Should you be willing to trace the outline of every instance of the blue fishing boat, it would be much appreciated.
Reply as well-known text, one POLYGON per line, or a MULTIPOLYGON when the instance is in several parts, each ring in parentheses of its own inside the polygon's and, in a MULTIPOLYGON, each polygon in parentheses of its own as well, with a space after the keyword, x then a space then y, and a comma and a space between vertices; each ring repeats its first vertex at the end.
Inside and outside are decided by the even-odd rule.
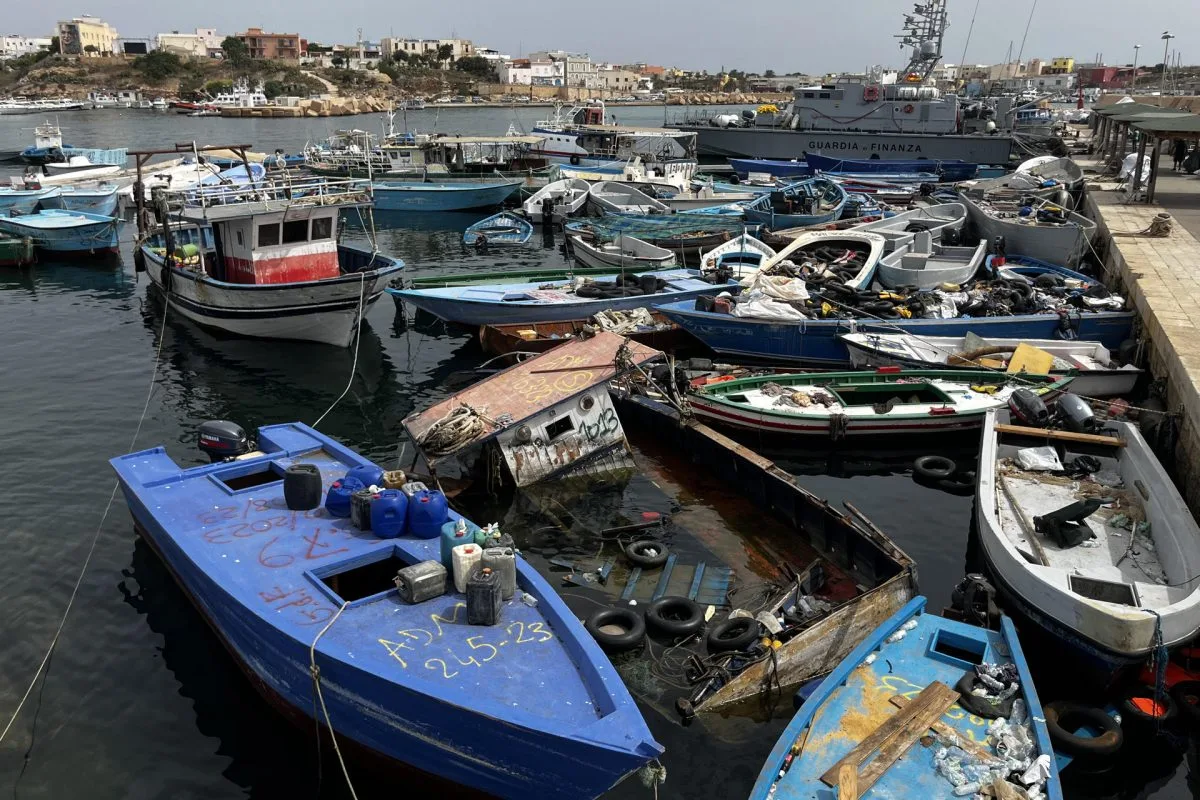
POLYGON ((943 182, 954 182, 974 179, 978 171, 978 164, 957 160, 907 159, 845 159, 806 152, 805 159, 808 166, 821 172, 878 173, 901 173, 908 172, 933 173, 943 182))
POLYGON ((887 320, 857 319, 811 319, 785 321, 736 316, 725 313, 697 310, 694 301, 680 301, 653 307, 718 353, 817 366, 838 366, 850 363, 849 354, 839 335, 856 332, 903 333, 934 337, 946 336, 963 337, 972 332, 986 339, 1053 339, 1070 338, 1099 342, 1111 350, 1130 337, 1134 316, 1132 311, 1074 312, 1069 314, 1037 313, 987 317, 968 317, 948 319, 906 318, 887 320))
MULTIPOLYGON (((312 510, 288 510, 297 494, 283 483, 287 469, 305 464, 314 485, 307 494, 322 497, 353 468, 383 471, 333 439, 297 422, 260 427, 254 447, 245 442, 245 432, 226 422, 230 446, 214 457, 240 456, 184 469, 161 446, 111 459, 139 533, 155 551, 257 689, 289 715, 327 726, 341 744, 391 759, 497 798, 594 798, 662 752, 613 666, 554 590, 521 556, 516 558, 516 593, 501 604, 498 625, 469 624, 466 597, 449 581, 446 593, 413 603, 404 601, 397 589, 397 571, 425 561, 441 562, 441 538, 381 538, 318 506, 292 503, 312 510)), ((432 495, 428 523, 456 523, 461 517, 432 495)))
POLYGON ((527 243, 532 236, 533 226, 529 221, 508 211, 498 213, 468 227, 464 235, 464 244, 472 246, 517 245, 527 243))
POLYGON ((1037 794, 1050 800, 1062 800, 1062 790, 1045 716, 1013 623, 1004 616, 998 633, 926 613, 924 597, 916 597, 869 635, 812 692, 780 737, 766 761, 751 792, 750 800, 827 800, 845 796, 838 787, 843 766, 854 775, 855 797, 949 799, 973 794, 971 783, 987 785, 1028 774, 1037 794), (1011 691, 1015 682, 1017 693, 1004 700, 972 693, 981 673, 1011 691), (936 739, 930 746, 920 742, 932 731, 936 739))
POLYGON ((499 206, 522 186, 522 181, 505 181, 501 182, 465 182, 443 183, 408 182, 374 182, 373 187, 376 208, 387 211, 454 211, 499 206))
POLYGON ((81 186, 69 185, 63 186, 40 201, 42 208, 51 209, 62 209, 70 211, 81 211, 108 217, 117 217, 119 204, 118 185, 102 183, 95 186, 81 186))
POLYGON ((51 187, 36 189, 18 189, 11 187, 0 187, 0 215, 7 215, 12 213, 27 214, 33 211, 41 202, 44 206, 46 201, 59 192, 59 187, 51 187))
POLYGON ((555 283, 509 283, 468 285, 422 289, 387 289, 398 305, 407 304, 446 321, 472 327, 491 324, 553 322, 584 319, 599 311, 648 307, 656 303, 681 301, 690 306, 693 299, 702 295, 714 295, 722 291, 736 292, 739 287, 735 281, 707 280, 698 269, 672 269, 597 276, 586 280, 570 279, 555 283))
POLYGON ((806 179, 763 195, 745 206, 745 219, 750 222, 767 226, 770 230, 825 224, 839 219, 847 201, 847 192, 836 182, 827 178, 820 177, 806 179))
POLYGON ((94 253, 117 252, 119 248, 119 237, 122 219, 79 211, 51 209, 20 216, 0 217, 0 231, 32 239, 37 250, 53 253, 94 253))

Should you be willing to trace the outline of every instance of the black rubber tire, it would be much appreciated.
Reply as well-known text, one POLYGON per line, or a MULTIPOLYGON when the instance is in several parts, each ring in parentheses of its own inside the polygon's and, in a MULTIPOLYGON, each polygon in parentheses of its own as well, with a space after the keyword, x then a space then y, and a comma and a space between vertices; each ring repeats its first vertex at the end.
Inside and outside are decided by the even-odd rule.
POLYGON ((692 636, 704 626, 704 609, 696 602, 686 597, 678 596, 666 596, 652 602, 645 610, 645 619, 648 626, 662 633, 675 637, 692 636))
POLYGON ((646 634, 646 626, 642 616, 627 608, 604 608, 593 613, 585 623, 585 628, 588 632, 605 651, 610 652, 626 651, 641 646, 646 634), (610 625, 616 625, 624 629, 623 633, 616 634, 600 629, 610 625))
POLYGON ((957 478, 951 478, 936 481, 935 485, 938 489, 955 496, 965 497, 974 495, 976 487, 973 476, 969 481, 964 475, 957 478))
POLYGON ((1181 681, 1173 686, 1170 691, 1171 698, 1175 703, 1179 711, 1180 716, 1190 725, 1200 728, 1200 681, 1181 681))
POLYGON ((759 640, 761 624, 756 619, 745 617, 726 618, 709 629, 706 639, 706 648, 710 654, 732 651, 743 651, 759 640))
POLYGON ((895 307, 892 302, 888 301, 877 300, 871 302, 865 303, 860 306, 861 310, 868 313, 877 314, 886 314, 894 311, 895 307))
POLYGON ((1162 715, 1156 716, 1145 713, 1134 705, 1132 700, 1139 697, 1154 698, 1154 688, 1142 685, 1134 687, 1123 694, 1118 704, 1118 710, 1125 724, 1142 725, 1154 725, 1168 722, 1176 717, 1179 709, 1169 693, 1163 695, 1161 700, 1166 709, 1162 715))
POLYGON ((1124 742, 1124 735, 1120 724, 1112 717, 1101 709, 1072 703, 1058 701, 1045 704, 1043 709, 1048 731, 1055 748, 1076 757, 1101 758, 1112 756, 1120 750, 1124 742), (1081 737, 1071 731, 1085 722, 1103 731, 1098 737, 1081 737))
POLYGON ((927 455, 916 459, 913 465, 914 474, 927 480, 940 481, 948 479, 956 473, 957 467, 954 461, 943 456, 933 455, 927 455))
POLYGON ((654 540, 639 540, 626 546, 625 551, 626 558, 634 565, 643 568, 653 568, 661 566, 666 563, 668 556, 668 547, 654 540))

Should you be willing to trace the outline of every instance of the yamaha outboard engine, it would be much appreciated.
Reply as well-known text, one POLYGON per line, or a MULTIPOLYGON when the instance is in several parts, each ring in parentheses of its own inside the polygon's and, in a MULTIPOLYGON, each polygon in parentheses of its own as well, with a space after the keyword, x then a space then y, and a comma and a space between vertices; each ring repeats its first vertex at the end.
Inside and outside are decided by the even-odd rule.
POLYGON ((248 453, 251 449, 247 433, 241 426, 233 422, 224 420, 209 420, 199 426, 198 446, 201 451, 207 454, 213 463, 228 460, 248 453))
POLYGON ((1008 401, 1009 408, 1014 417, 1022 423, 1031 427, 1046 428, 1050 421, 1050 414, 1045 402, 1032 391, 1026 388, 1021 388, 1013 392, 1008 401))
POLYGON ((1096 418, 1090 405, 1079 396, 1071 393, 1065 393, 1057 400, 1057 412, 1067 430, 1079 433, 1095 433, 1100 427, 1100 423, 1096 418))

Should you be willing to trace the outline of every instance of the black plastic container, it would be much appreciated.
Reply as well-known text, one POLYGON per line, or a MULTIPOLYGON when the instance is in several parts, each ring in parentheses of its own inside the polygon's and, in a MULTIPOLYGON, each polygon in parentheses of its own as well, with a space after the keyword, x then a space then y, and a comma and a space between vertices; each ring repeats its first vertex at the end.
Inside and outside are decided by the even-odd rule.
POLYGON ((488 568, 477 568, 467 582, 466 590, 467 620, 468 624, 490 626, 498 624, 500 620, 502 601, 501 575, 488 568))
POLYGON ((372 491, 368 488, 354 493, 351 498, 351 520, 353 525, 360 530, 371 531, 371 507, 373 500, 378 497, 378 493, 372 491))
POLYGON ((311 464, 294 464, 285 469, 284 482, 284 497, 288 510, 310 510, 320 506, 322 499, 322 480, 318 467, 311 464))

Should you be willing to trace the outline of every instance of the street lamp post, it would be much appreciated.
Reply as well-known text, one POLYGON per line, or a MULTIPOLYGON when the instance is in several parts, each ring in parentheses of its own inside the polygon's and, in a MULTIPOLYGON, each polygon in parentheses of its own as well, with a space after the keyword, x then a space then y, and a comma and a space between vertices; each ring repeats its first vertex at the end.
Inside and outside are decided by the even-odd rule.
POLYGON ((1133 62, 1133 66, 1131 80, 1131 89, 1136 90, 1137 71, 1137 67, 1139 52, 1141 45, 1139 44, 1134 44, 1135 56, 1133 62))
POLYGON ((1164 50, 1163 63, 1162 78, 1160 94, 1165 96, 1166 92, 1167 70, 1168 72, 1167 56, 1170 40, 1176 37, 1168 31, 1164 31, 1161 37, 1164 41, 1164 50))

